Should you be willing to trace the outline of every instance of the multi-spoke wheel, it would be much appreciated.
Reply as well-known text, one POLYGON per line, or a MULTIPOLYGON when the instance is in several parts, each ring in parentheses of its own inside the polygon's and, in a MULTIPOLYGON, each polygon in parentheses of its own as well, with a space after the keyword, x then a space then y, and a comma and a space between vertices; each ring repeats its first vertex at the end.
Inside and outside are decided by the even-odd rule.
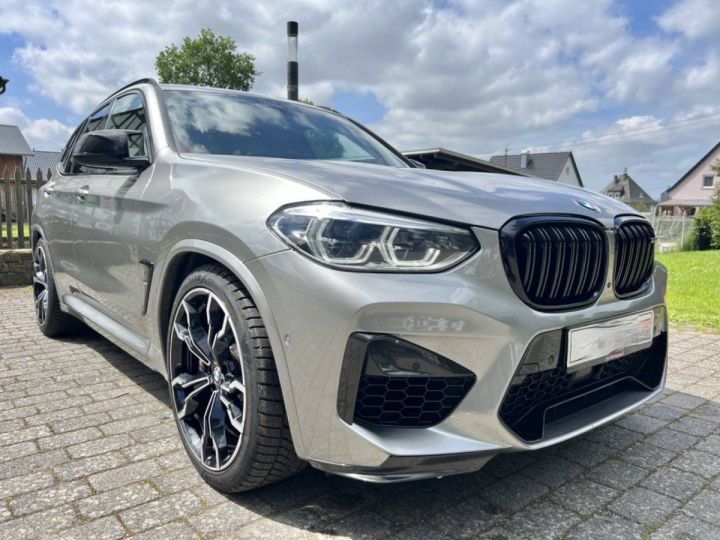
POLYGON ((187 277, 177 293, 168 330, 167 363, 170 392, 177 425, 186 449, 196 467, 210 484, 224 491, 236 492, 254 488, 283 478, 299 469, 302 463, 294 454, 272 355, 261 319, 251 299, 233 276, 221 268, 211 266, 201 268, 187 277))
POLYGON ((41 331, 47 336, 51 337, 70 334, 77 330, 80 321, 61 311, 50 260, 48 246, 44 239, 39 238, 34 249, 33 264, 33 296, 37 323, 41 331))

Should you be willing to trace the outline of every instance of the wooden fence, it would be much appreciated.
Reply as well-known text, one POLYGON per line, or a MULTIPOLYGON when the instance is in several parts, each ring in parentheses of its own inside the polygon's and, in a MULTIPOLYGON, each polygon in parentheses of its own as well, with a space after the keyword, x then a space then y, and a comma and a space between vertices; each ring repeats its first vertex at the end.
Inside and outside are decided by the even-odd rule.
POLYGON ((31 248, 30 226, 29 226, 34 204, 36 203, 40 187, 50 180, 52 174, 49 169, 44 175, 38 168, 34 175, 28 170, 23 173, 19 168, 12 171, 5 169, 0 172, 0 249, 31 248))

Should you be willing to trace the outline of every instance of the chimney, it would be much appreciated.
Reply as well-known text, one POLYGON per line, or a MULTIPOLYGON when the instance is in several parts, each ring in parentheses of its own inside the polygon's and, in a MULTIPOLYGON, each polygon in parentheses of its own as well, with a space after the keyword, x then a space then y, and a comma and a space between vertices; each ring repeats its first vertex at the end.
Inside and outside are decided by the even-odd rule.
POLYGON ((529 157, 529 152, 524 152, 521 154, 520 167, 521 169, 525 169, 528 167, 529 157))
POLYGON ((290 100, 298 100, 299 71, 298 62, 298 23, 295 21, 287 21, 288 52, 287 77, 287 98, 290 100))

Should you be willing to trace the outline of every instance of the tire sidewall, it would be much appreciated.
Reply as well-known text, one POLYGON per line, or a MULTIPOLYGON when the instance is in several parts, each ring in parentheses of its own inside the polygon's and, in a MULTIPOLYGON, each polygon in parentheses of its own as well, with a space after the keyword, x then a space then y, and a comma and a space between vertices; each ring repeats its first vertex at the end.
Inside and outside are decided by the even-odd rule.
POLYGON ((203 477, 213 485, 224 484, 231 485, 243 477, 245 472, 251 466, 258 431, 259 417, 259 399, 257 379, 257 368, 250 330, 233 295, 233 286, 225 277, 208 270, 199 270, 189 275, 183 282, 177 292, 171 312, 167 332, 166 355, 165 363, 173 415, 184 447, 193 464, 203 477), (171 353, 171 343, 174 331, 173 324, 182 300, 188 292, 199 287, 209 290, 221 300, 227 310, 236 331, 242 357, 246 404, 245 408, 244 431, 241 438, 241 446, 232 463, 220 471, 209 470, 200 462, 185 439, 181 423, 178 418, 171 382, 172 378, 171 353))
MULTIPOLYGON (((46 287, 48 302, 48 306, 46 311, 44 323, 41 324, 37 316, 37 308, 35 320, 38 327, 46 335, 52 318, 55 314, 55 310, 59 305, 59 300, 55 286, 54 274, 47 242, 41 237, 37 242, 33 254, 33 266, 38 249, 43 251, 45 258, 47 270, 47 276, 46 287)), ((33 300, 35 300, 35 295, 33 289, 33 300)))

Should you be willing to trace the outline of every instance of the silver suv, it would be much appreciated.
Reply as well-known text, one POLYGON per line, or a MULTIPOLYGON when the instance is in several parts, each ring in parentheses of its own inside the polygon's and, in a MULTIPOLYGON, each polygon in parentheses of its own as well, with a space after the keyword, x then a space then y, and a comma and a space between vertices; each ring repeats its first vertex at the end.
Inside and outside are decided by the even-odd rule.
POLYGON ((666 363, 665 269, 654 262, 654 232, 647 221, 619 201, 558 183, 506 175, 428 170, 418 167, 361 125, 331 110, 227 90, 161 85, 146 78, 121 89, 105 100, 72 134, 52 182, 42 188, 33 222, 35 302, 39 327, 49 337, 73 331, 79 319, 167 378, 178 430, 191 461, 210 485, 228 492, 248 490, 288 476, 307 463, 328 472, 378 482, 434 477, 477 470, 499 452, 539 449, 570 438, 620 416, 656 395, 663 386, 666 363))

